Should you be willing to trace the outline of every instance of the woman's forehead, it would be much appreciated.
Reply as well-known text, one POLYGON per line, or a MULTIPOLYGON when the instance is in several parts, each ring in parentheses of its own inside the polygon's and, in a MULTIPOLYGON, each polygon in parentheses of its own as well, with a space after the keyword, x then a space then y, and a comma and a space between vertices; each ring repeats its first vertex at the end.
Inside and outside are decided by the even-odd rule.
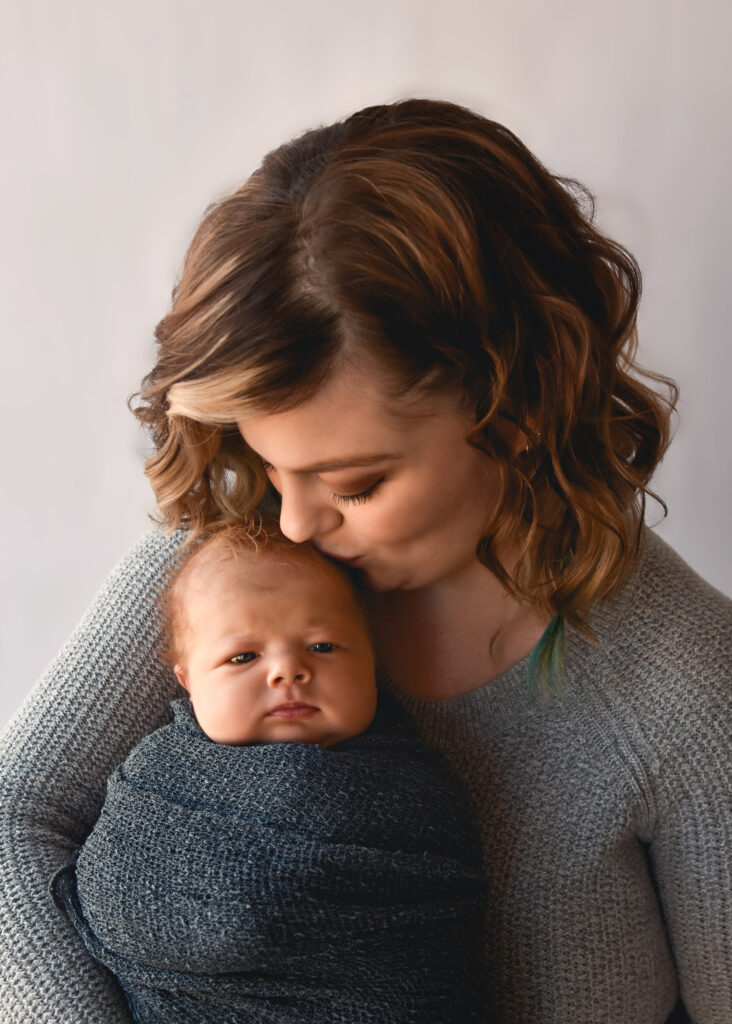
POLYGON ((436 394, 396 394, 378 378, 360 377, 353 372, 335 375, 311 398, 293 408, 243 418, 237 425, 246 443, 265 460, 293 472, 327 472, 345 468, 366 467, 399 459, 424 438, 440 433, 458 423, 463 427, 468 425, 466 416, 458 411, 454 397, 436 394))

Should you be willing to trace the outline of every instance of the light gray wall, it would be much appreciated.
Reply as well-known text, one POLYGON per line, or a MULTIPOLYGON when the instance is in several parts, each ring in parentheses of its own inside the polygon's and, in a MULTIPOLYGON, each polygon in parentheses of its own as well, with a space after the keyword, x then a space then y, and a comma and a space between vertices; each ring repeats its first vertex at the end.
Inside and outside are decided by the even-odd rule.
POLYGON ((732 175, 729 40, 732 16, 723 0, 565 0, 363 0, 127 0, 123 5, 96 0, 6 0, 0 9, 2 126, 0 274, 2 333, 2 681, 0 724, 8 718, 85 608, 111 565, 144 529, 153 503, 142 473, 144 443, 124 402, 151 363, 153 325, 163 313, 187 242, 206 203, 244 179, 267 150, 303 128, 330 121, 363 105, 419 94, 461 101, 510 126, 553 171, 580 178, 599 197, 599 222, 637 255, 646 278, 641 323, 641 359, 682 385, 681 427, 656 482, 671 511, 660 532, 717 587, 732 593, 732 558, 725 530, 730 486, 727 408, 732 366, 727 338, 732 303, 728 249, 732 228, 728 191, 732 175))

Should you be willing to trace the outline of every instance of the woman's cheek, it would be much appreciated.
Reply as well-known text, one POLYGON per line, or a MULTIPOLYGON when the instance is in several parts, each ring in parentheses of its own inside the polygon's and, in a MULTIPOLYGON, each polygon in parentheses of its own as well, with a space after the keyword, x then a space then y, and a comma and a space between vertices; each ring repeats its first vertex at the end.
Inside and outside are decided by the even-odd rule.
POLYGON ((386 543, 400 543, 415 540, 430 526, 434 518, 434 499, 428 494, 421 494, 405 488, 397 497, 396 493, 388 507, 384 506, 379 512, 370 525, 373 537, 386 543))

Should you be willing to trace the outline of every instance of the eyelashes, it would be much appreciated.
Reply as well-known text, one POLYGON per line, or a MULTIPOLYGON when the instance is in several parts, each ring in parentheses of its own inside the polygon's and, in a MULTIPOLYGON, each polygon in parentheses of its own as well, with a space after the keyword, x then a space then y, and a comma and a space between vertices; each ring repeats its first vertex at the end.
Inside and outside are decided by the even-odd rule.
POLYGON ((377 490, 386 478, 382 477, 366 489, 356 494, 348 495, 341 495, 331 491, 331 497, 335 504, 347 504, 351 503, 358 504, 363 503, 371 499, 377 490))
POLYGON ((252 651, 248 651, 239 653, 228 659, 229 662, 233 664, 246 664, 256 659, 256 653, 252 651))
MULTIPOLYGON (((331 491, 331 498, 336 505, 359 504, 365 503, 373 497, 377 490, 385 480, 385 476, 382 476, 369 486, 360 492, 353 494, 346 495, 331 491)), ((262 466, 267 473, 271 472, 275 467, 271 464, 262 459, 262 466)))
MULTIPOLYGON (((252 650, 240 652, 227 659, 227 663, 237 665, 249 664, 256 660, 259 656, 257 651, 252 650)), ((309 645, 308 650, 318 654, 328 654, 332 653, 338 649, 340 645, 334 642, 328 641, 319 641, 309 645)))

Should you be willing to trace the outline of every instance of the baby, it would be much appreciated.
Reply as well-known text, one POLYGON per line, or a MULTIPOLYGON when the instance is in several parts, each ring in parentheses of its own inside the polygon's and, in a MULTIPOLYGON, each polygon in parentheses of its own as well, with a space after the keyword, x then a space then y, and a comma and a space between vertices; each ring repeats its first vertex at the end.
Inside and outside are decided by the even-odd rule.
POLYGON ((372 646, 363 613, 345 573, 307 546, 295 546, 273 531, 254 543, 244 529, 229 529, 197 545, 177 573, 165 600, 169 661, 189 697, 173 701, 174 721, 144 739, 111 776, 100 819, 84 845, 50 883, 54 902, 67 914, 93 956, 116 974, 137 1024, 308 1022, 315 1024, 445 1024, 488 1019, 480 979, 482 896, 479 847, 465 798, 438 755, 420 742, 408 717, 386 693, 377 694, 372 646))
POLYGON ((167 656, 181 685, 188 691, 198 724, 213 741, 226 744, 302 742, 328 747, 361 734, 375 716, 377 697, 373 652, 366 624, 353 590, 341 570, 309 548, 292 544, 275 533, 258 553, 245 531, 216 536, 195 553, 179 572, 168 599, 167 620, 172 644, 167 656))

